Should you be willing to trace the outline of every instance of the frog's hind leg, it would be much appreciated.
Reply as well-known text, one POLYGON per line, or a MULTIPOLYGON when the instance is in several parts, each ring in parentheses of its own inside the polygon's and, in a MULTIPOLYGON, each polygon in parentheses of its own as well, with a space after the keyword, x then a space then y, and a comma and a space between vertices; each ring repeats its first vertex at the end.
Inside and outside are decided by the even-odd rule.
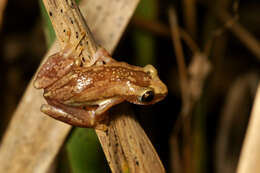
POLYGON ((45 88, 51 85, 55 82, 60 79, 65 75, 70 72, 74 64, 74 60, 71 58, 65 58, 62 54, 58 53, 55 53, 47 59, 47 61, 43 64, 38 72, 34 82, 34 87, 38 89, 45 88))
POLYGON ((80 107, 76 107, 67 105, 65 105, 54 100, 46 99, 49 104, 45 104, 41 106, 41 111, 50 116, 56 119, 74 126, 85 127, 92 128, 90 127, 95 127, 101 123, 106 117, 106 111, 114 105, 121 103, 123 99, 118 97, 114 97, 116 98, 113 98, 101 101, 98 103, 96 108, 89 110, 84 109, 80 107))
POLYGON ((53 118, 69 124, 74 126, 91 128, 96 126, 96 124, 104 119, 104 117, 99 116, 98 120, 95 115, 95 110, 85 110, 81 108, 64 105, 60 103, 52 101, 48 101, 49 104, 45 104, 41 106, 41 111, 46 114, 52 117, 53 118))
POLYGON ((68 108, 68 110, 73 111, 80 111, 75 115, 76 114, 71 114, 59 108, 49 105, 45 104, 41 106, 41 111, 46 114, 50 116, 55 119, 63 122, 74 126, 92 128, 90 127, 95 127, 95 123, 96 123, 93 116, 90 115, 94 113, 92 113, 89 111, 84 111, 79 109, 77 110, 74 108, 68 108))
POLYGON ((91 126, 91 124, 89 123, 83 122, 83 120, 72 115, 60 109, 50 105, 44 104, 41 107, 41 111, 46 114, 52 117, 53 118, 66 123, 71 125, 78 126, 83 126, 84 123, 84 126, 91 126))

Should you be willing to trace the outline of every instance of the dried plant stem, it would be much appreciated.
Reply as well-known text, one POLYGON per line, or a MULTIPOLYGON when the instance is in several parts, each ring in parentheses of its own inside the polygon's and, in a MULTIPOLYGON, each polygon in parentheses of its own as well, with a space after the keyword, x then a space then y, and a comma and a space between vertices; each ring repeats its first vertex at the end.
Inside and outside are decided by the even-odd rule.
POLYGON ((182 1, 183 5, 183 8, 185 24, 188 32, 194 39, 196 35, 196 33, 197 16, 196 5, 196 0, 184 0, 182 1))
POLYGON ((198 53, 196 52, 200 52, 200 49, 195 42, 188 33, 184 30, 180 28, 179 27, 181 37, 186 44, 191 50, 193 54, 198 53))
MULTIPOLYGON (((31 82, 27 88, 25 93, 18 106, 5 133, 1 142, 0 153, 0 172, 12 173, 15 172, 40 172, 38 173, 46 172, 51 164, 64 141, 70 129, 70 126, 53 120, 45 115, 39 111, 39 108, 44 101, 42 96, 42 92, 34 88, 31 82)), ((46 58, 50 55, 58 51, 58 46, 56 42, 52 47, 45 57, 46 58)))
POLYGON ((182 106, 181 111, 171 135, 170 140, 171 155, 172 171, 175 172, 180 172, 180 168, 184 172, 188 172, 190 173, 195 171, 196 165, 193 158, 193 150, 194 148, 192 138, 192 113, 195 105, 199 100, 202 94, 202 90, 204 82, 208 75, 211 67, 210 63, 204 53, 201 53, 197 45, 185 31, 180 32, 182 37, 187 44, 193 52, 192 60, 187 71, 184 60, 184 56, 181 44, 179 33, 179 29, 177 20, 177 16, 172 8, 170 8, 169 13, 169 18, 172 34, 172 38, 175 50, 176 57, 180 75, 180 80, 182 87, 182 106), (181 143, 182 147, 181 151, 177 145, 181 143), (177 138, 182 134, 182 139, 177 138), (177 141, 182 140, 182 143, 177 141), (178 164, 180 165, 173 165, 178 164))
POLYGON ((139 16, 134 16, 131 21, 131 24, 146 31, 151 32, 154 34, 161 36, 168 37, 170 38, 171 34, 170 32, 170 28, 166 25, 162 23, 159 21, 149 19, 139 16))
POLYGON ((248 172, 252 173, 256 173, 260 171, 260 147, 259 149, 260 143, 260 138, 259 134, 260 120, 260 85, 258 85, 258 90, 255 99, 250 118, 246 135, 242 149, 237 170, 237 173, 248 173, 248 172))
MULTIPOLYGON (((171 149, 171 153, 176 152, 178 147, 178 134, 181 132, 183 135, 183 163, 180 163, 181 157, 180 159, 181 154, 175 154, 171 156, 172 161, 172 165, 178 163, 182 165, 175 165, 171 168, 174 169, 178 169, 176 170, 172 170, 173 172, 178 171, 182 167, 183 172, 192 172, 191 155, 191 150, 190 141, 191 137, 190 132, 190 120, 188 116, 190 112, 189 113, 190 107, 190 102, 188 88, 188 82, 189 84, 187 70, 185 63, 183 51, 179 33, 179 30, 177 18, 176 14, 173 8, 169 8, 169 20, 171 28, 172 38, 174 46, 177 61, 180 78, 181 89, 182 99, 182 107, 180 115, 177 120, 177 124, 172 133, 171 140, 170 138, 171 149), (182 127, 183 123, 185 123, 185 126, 183 126, 182 127), (180 130, 183 127, 183 131, 180 130)), ((181 153, 180 150, 179 153, 181 153)))
POLYGON ((87 61, 91 61, 94 55, 97 50, 97 44, 96 44, 88 26, 87 25, 81 13, 80 12, 78 7, 74 0, 66 0, 68 1, 60 0, 43 0, 46 9, 48 13, 54 27, 55 32, 60 44, 63 48, 69 44, 79 52, 79 56, 87 61))
POLYGON ((4 13, 6 6, 6 5, 8 1, 9 0, 1 0, 0 3, 0 29, 2 26, 4 13))
MULTIPOLYGON (((172 38, 171 36, 171 32, 170 28, 166 25, 160 22, 161 21, 150 20, 140 17, 135 16, 132 20, 132 24, 145 30, 149 32, 151 32, 160 36, 172 38)), ((179 28, 179 33, 181 37, 183 40, 191 50, 194 53, 199 52, 200 50, 196 43, 186 31, 180 27, 179 28)))
POLYGON ((182 46, 180 38, 179 29, 177 19, 177 17, 173 8, 170 8, 169 11, 169 19, 170 25, 172 29, 172 38, 177 60, 179 73, 180 77, 181 90, 182 96, 182 100, 184 103, 187 98, 186 97, 186 88, 188 83, 187 72, 182 46))
MULTIPOLYGON (((251 103, 251 98, 253 98, 256 92, 258 83, 259 77, 256 72, 252 72, 238 77, 232 84, 230 88, 226 97, 225 102, 220 114, 219 131, 217 132, 215 157, 215 165, 217 173, 226 173, 235 171, 238 163, 238 155, 239 155, 238 151, 233 149, 231 143, 236 143, 234 142, 239 141, 245 136, 243 135, 238 136, 235 138, 229 138, 235 133, 242 133, 237 131, 236 127, 243 129, 246 125, 248 116, 247 111, 248 107, 251 103), (232 155, 227 155, 228 152, 232 152, 232 155)), ((239 144, 237 147, 241 145, 239 144)))
MULTIPOLYGON (((39 173, 46 172, 49 168, 63 143, 71 127, 65 124, 55 120, 45 115, 39 111, 40 106, 45 102, 42 96, 42 91, 34 89, 31 82, 30 83, 17 109, 14 114, 1 143, 0 152, 0 172, 35 172, 39 173)), ((140 126, 134 119, 124 116, 120 116, 122 121, 112 121, 109 127, 108 136, 103 132, 97 132, 110 164, 111 169, 115 172, 123 172, 123 168, 127 168, 134 173, 136 169, 139 172, 152 172, 149 170, 154 169, 158 172, 165 172, 160 160, 155 151, 151 143, 142 130, 140 126), (117 154, 109 156, 109 153, 120 151, 124 151, 124 159, 121 155, 123 161, 118 163, 117 154), (115 143, 119 140, 114 141, 109 138, 113 136, 118 136, 120 143, 115 143), (109 145, 118 147, 118 150, 110 149, 109 145), (116 122, 123 122, 124 126, 116 122), (145 148, 144 150, 140 149, 143 145, 145 148), (117 165, 126 165, 121 167, 117 165)), ((100 44, 106 48, 111 52, 115 47, 137 5, 140 0, 134 0, 130 1, 126 0, 109 1, 103 0, 88 0, 82 2, 82 10, 94 32, 94 36, 100 44)), ((56 42, 45 57, 45 61, 48 56, 60 50, 56 42)), ((72 20, 79 22, 77 17, 72 20)), ((71 33, 75 31, 72 26, 71 33)))
POLYGON ((260 42, 248 31, 241 25, 232 17, 226 12, 223 10, 219 10, 219 11, 215 13, 219 20, 220 20, 224 23, 227 24, 227 28, 249 49, 260 61, 260 42))
POLYGON ((107 132, 96 130, 98 136, 101 143, 111 170, 116 173, 125 172, 134 172, 150 173, 152 172, 161 173, 165 172, 164 168, 157 154, 150 141, 143 130, 139 124, 135 119, 127 104, 123 104, 113 109, 111 113, 113 115, 113 119, 110 124, 107 132))

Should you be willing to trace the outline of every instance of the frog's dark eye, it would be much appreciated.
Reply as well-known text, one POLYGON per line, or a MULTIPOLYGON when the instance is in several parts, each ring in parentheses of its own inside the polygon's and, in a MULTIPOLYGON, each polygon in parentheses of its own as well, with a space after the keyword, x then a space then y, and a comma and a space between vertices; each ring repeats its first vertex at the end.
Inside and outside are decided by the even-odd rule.
POLYGON ((154 91, 149 89, 150 90, 146 90, 142 96, 140 98, 140 102, 146 102, 144 103, 151 102, 153 100, 154 96, 154 91))

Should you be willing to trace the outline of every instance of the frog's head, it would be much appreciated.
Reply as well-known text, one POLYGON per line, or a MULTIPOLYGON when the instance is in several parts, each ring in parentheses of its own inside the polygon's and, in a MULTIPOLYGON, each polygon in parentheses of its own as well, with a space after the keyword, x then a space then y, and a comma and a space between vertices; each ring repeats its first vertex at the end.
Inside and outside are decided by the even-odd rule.
POLYGON ((159 77, 156 69, 151 65, 146 65, 143 69, 143 71, 147 73, 150 79, 149 84, 148 86, 143 87, 139 87, 139 89, 136 89, 136 95, 134 99, 128 100, 128 101, 136 104, 145 105, 153 104, 158 102, 165 98, 168 92, 167 86, 161 81, 159 77))

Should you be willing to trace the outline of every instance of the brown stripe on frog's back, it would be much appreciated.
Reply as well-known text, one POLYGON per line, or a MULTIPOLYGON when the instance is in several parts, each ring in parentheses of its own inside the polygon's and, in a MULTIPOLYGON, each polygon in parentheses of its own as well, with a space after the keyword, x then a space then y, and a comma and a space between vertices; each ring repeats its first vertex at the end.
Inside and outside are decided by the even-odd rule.
POLYGON ((143 69, 135 66, 134 65, 132 69, 130 65, 128 69, 127 66, 107 65, 103 65, 101 66, 97 66, 89 68, 87 68, 83 71, 81 70, 77 70, 77 72, 80 76, 84 75, 87 79, 92 81, 95 86, 96 81, 97 82, 103 81, 112 82, 125 82, 129 81, 134 84, 140 86, 144 86, 142 87, 148 86, 151 79, 151 77, 145 72, 141 70, 143 69))
POLYGON ((150 77, 148 74, 140 70, 139 70, 123 67, 118 66, 114 67, 110 67, 110 68, 112 72, 111 78, 110 79, 112 82, 129 81, 134 84, 140 86, 144 87, 149 86, 151 78, 150 77))

